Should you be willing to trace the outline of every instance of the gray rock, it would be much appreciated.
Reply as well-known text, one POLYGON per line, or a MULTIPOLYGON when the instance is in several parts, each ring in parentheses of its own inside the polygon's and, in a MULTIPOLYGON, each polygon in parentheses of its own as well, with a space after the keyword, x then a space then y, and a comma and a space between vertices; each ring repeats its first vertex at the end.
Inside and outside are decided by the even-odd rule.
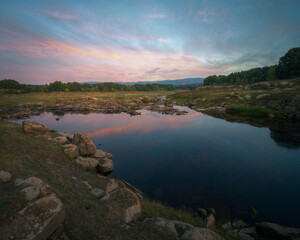
POLYGON ((65 147, 64 152, 72 158, 79 156, 79 149, 77 145, 71 144, 70 144, 63 145, 64 149, 65 147))
POLYGON ((97 198, 101 198, 100 199, 105 196, 105 192, 102 190, 98 188, 94 188, 93 190, 92 188, 91 194, 97 197, 97 198))
POLYGON ((76 163, 82 167, 82 168, 86 168, 86 169, 90 168, 93 169, 97 167, 99 163, 98 160, 97 160, 93 158, 83 157, 80 156, 76 158, 76 163))
POLYGON ((256 89, 269 89, 270 88, 270 84, 267 82, 261 82, 253 84, 252 84, 251 88, 256 89))
POLYGON ((202 208, 198 208, 197 211, 198 215, 203 218, 207 217, 207 211, 206 210, 202 208))
POLYGON ((280 225, 274 223, 266 222, 255 223, 255 227, 257 231, 258 232, 267 237, 277 239, 295 239, 300 238, 300 229, 298 228, 294 228, 284 227, 280 225))
POLYGON ((110 158, 108 159, 112 158, 112 154, 110 153, 104 152, 103 150, 99 150, 98 148, 93 156, 93 157, 97 159, 110 158))
POLYGON ((233 229, 235 230, 228 230, 227 233, 237 239, 242 240, 253 240, 255 239, 241 230, 237 229, 233 229))
POLYGON ((234 222, 233 220, 232 227, 235 228, 243 228, 248 227, 248 224, 246 223, 242 220, 235 220, 234 222))
POLYGON ((45 184, 41 179, 35 177, 31 177, 24 180, 18 179, 14 183, 18 186, 28 186, 20 191, 25 194, 25 198, 27 201, 31 201, 36 199, 42 196, 49 194, 50 190, 50 189, 49 185, 45 184))
POLYGON ((72 143, 73 144, 77 145, 79 147, 79 151, 80 155, 89 156, 90 156, 94 155, 96 151, 96 147, 92 140, 86 135, 85 134, 77 133, 75 133, 73 138, 72 143))
POLYGON ((158 218, 146 218, 143 223, 149 225, 153 226, 152 227, 157 229, 157 231, 161 231, 170 233, 169 234, 167 234, 175 238, 179 237, 174 223, 168 220, 162 218, 156 217, 158 218))
POLYGON ((9 172, 5 171, 0 171, 0 181, 3 181, 1 182, 6 183, 10 181, 11 179, 11 174, 9 172))
POLYGON ((36 136, 39 135, 43 135, 50 130, 45 126, 41 124, 33 122, 27 121, 23 121, 22 124, 23 130, 28 134, 36 136))
POLYGON ((195 228, 191 228, 184 233, 181 237, 181 240, 225 240, 221 237, 216 233, 209 229, 205 228, 201 228, 193 227, 195 228))
POLYGON ((92 188, 92 186, 86 181, 82 181, 82 182, 90 191, 92 188))
POLYGON ((206 228, 213 229, 211 230, 215 229, 215 218, 213 214, 209 214, 204 220, 203 223, 203 227, 206 228))
POLYGON ((296 95, 298 96, 295 96, 289 101, 287 105, 290 107, 296 108, 300 109, 300 95, 296 95))
POLYGON ((189 229, 193 227, 194 227, 194 226, 188 223, 183 222, 179 221, 173 221, 171 222, 175 224, 175 228, 179 230, 177 231, 184 232, 189 229))
POLYGON ((54 141, 62 145, 69 144, 70 143, 68 139, 66 138, 68 137, 62 136, 58 136, 60 137, 56 137, 55 136, 54 141))
POLYGON ((222 229, 226 231, 232 229, 232 227, 231 222, 228 222, 222 225, 222 229))
POLYGON ((256 96, 257 101, 258 100, 270 95, 271 94, 263 94, 256 96))
POLYGON ((107 175, 113 171, 114 167, 113 161, 112 160, 108 158, 103 158, 105 159, 100 159, 98 163, 97 168, 96 168, 98 173, 100 173, 104 175, 107 175))
POLYGON ((18 212, 18 214, 13 217, 11 221, 5 222, 0 225, 0 233, 1 239, 11 239, 12 235, 14 238, 12 239, 34 239, 45 240, 49 238, 62 223, 65 217, 65 211, 63 205, 59 199, 53 194, 47 196, 30 203, 25 208, 18 212))
POLYGON ((127 188, 120 188, 122 189, 117 189, 111 192, 104 196, 101 200, 106 201, 116 201, 125 200, 122 205, 122 221, 126 223, 137 220, 141 215, 142 213, 142 208, 139 199, 134 192, 127 188))
POLYGON ((216 210, 213 208, 209 208, 208 211, 210 214, 216 215, 216 210))

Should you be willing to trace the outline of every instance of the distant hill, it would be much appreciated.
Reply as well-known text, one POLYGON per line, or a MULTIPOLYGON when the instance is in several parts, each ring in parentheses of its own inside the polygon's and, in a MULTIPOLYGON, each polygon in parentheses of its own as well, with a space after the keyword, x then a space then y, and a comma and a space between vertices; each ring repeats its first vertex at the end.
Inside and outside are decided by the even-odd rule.
MULTIPOLYGON (((205 78, 188 78, 184 79, 170 80, 152 81, 148 81, 130 82, 115 82, 118 84, 130 85, 139 84, 151 84, 155 83, 160 84, 169 84, 178 86, 179 85, 194 84, 198 84, 203 83, 204 79, 205 78)), ((81 82, 81 84, 93 84, 102 83, 104 82, 81 82)))

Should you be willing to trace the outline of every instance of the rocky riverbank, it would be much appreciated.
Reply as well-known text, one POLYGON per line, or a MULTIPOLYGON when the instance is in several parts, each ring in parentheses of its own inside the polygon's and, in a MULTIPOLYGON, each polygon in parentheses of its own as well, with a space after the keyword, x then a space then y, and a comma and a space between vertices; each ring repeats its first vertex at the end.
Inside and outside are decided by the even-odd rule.
POLYGON ((81 97, 70 99, 57 99, 56 101, 44 103, 24 103, 11 107, 4 107, 0 109, 0 116, 4 119, 11 119, 15 118, 20 119, 29 118, 30 116, 39 115, 44 111, 51 112, 58 116, 68 113, 81 113, 85 114, 92 113, 106 113, 110 114, 114 113, 118 114, 123 112, 132 115, 130 116, 141 115, 137 110, 146 109, 150 111, 159 112, 163 114, 173 114, 182 115, 187 113, 174 108, 172 103, 168 102, 165 98, 144 96, 145 97, 129 98, 121 98, 123 99, 111 98, 107 99, 92 97, 81 97))
MULTIPOLYGON (((41 144, 60 148, 63 153, 58 155, 52 150, 45 156, 46 166, 42 167, 44 172, 47 166, 53 173, 49 172, 44 177, 47 181, 35 176, 24 177, 29 169, 20 171, 18 165, 11 166, 9 162, 4 163, 1 157, 0 186, 0 235, 5 237, 4 239, 64 239, 77 239, 76 235, 83 239, 179 239, 183 240, 194 239, 217 239, 298 239, 300 235, 300 229, 282 227, 273 223, 258 223, 253 226, 249 226, 241 220, 230 221, 220 225, 216 220, 216 213, 214 209, 199 209, 194 218, 198 224, 195 226, 179 218, 169 219, 154 216, 150 217, 143 214, 144 203, 144 197, 142 192, 123 180, 108 178, 106 175, 113 170, 112 154, 99 150, 88 136, 80 133, 72 134, 56 132, 38 123, 24 121, 22 126, 27 142, 34 141, 24 149, 27 162, 34 158, 29 156, 28 149, 36 140, 37 144, 33 149, 40 147, 45 149, 41 144), (79 194, 76 198, 72 197, 74 193, 79 194), (63 177, 63 182, 56 180, 63 177), (84 231, 89 228, 89 233, 84 231), (51 176, 54 172, 56 177, 51 176), (53 158, 50 154, 55 154, 53 158)), ((41 164, 37 158, 33 162, 32 169, 41 164)), ((1 125, 6 124, 6 128, 11 128, 14 124, 1 121, 1 125)), ((18 143, 20 137, 14 137, 13 144, 18 143)), ((35 171, 38 175, 42 173, 39 166, 35 171)), ((6 154, 6 161, 14 162, 6 154)), ((8 143, 8 135, 4 134, 8 143)), ((18 164, 27 164, 18 161, 18 164)), ((18 148, 22 148, 19 144, 18 148)))

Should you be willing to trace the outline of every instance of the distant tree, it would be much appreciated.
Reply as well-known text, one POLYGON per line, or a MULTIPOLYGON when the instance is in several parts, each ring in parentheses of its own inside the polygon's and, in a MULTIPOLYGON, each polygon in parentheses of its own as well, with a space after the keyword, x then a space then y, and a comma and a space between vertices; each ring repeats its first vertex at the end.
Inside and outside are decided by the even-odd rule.
POLYGON ((64 84, 59 81, 55 81, 55 82, 49 84, 49 88, 48 86, 49 91, 64 91, 66 87, 65 84, 64 84))
POLYGON ((0 83, 0 89, 20 89, 21 87, 21 85, 16 80, 8 79, 3 79, 5 80, 1 80, 0 83))
POLYGON ((300 47, 296 47, 298 48, 293 48, 288 51, 284 56, 280 58, 279 63, 277 67, 276 72, 277 75, 280 79, 289 78, 299 77, 300 75, 300 47))

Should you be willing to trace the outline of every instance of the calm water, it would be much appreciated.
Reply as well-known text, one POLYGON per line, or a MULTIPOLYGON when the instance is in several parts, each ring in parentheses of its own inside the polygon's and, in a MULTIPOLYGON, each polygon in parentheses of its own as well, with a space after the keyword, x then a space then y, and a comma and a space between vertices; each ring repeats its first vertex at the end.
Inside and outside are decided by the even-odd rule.
POLYGON ((250 222, 255 221, 270 221, 292 226, 300 227, 299 215, 300 211, 300 148, 288 148, 276 143, 270 136, 270 130, 266 128, 258 128, 246 124, 232 123, 189 110, 189 114, 182 116, 172 116, 141 110, 142 115, 132 117, 126 114, 66 114, 57 121, 52 113, 44 113, 39 116, 32 117, 31 120, 44 124, 51 129, 73 133, 80 132, 88 134, 99 148, 114 154, 115 171, 109 176, 123 179, 140 189, 151 198, 175 207, 204 208, 214 207, 217 211, 218 216, 240 218, 250 222), (249 215, 248 210, 252 205, 259 212, 255 220, 249 215))

